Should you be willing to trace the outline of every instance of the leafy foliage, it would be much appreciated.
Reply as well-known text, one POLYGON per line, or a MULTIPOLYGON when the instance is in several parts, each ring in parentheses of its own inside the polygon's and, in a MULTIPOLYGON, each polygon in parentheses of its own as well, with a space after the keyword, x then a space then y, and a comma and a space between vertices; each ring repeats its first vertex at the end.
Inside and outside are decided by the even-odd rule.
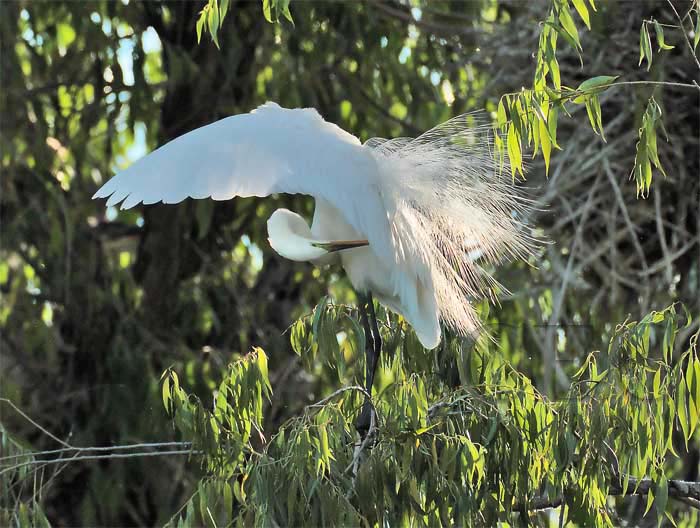
MULTIPOLYGON (((345 525, 375 524, 446 525, 489 525, 510 521, 514 513, 526 518, 541 500, 564 501, 563 518, 588 526, 612 526, 617 524, 607 495, 631 493, 646 475, 652 480, 646 510, 654 505, 660 521, 667 514, 669 457, 676 456, 673 435, 680 425, 686 445, 698 426, 700 360, 696 332, 687 348, 674 363, 674 347, 679 328, 691 322, 672 306, 660 312, 652 312, 640 321, 618 325, 606 354, 590 353, 576 373, 570 390, 557 402, 545 397, 485 340, 469 349, 455 337, 434 353, 420 350, 411 334, 396 339, 396 330, 387 326, 385 341, 399 344, 383 365, 383 376, 389 380, 373 401, 380 420, 368 443, 358 438, 353 425, 365 394, 354 385, 338 391, 286 422, 267 440, 260 430, 262 401, 269 395, 264 353, 260 349, 231 366, 212 398, 213 410, 209 411, 180 387, 176 373, 169 371, 162 386, 167 410, 174 413, 178 429, 200 449, 207 473, 178 522, 214 524, 345 525), (459 387, 447 389, 443 372, 459 371, 459 387), (406 369, 412 358, 428 358, 427 369, 406 369), (234 408, 227 403, 227 395, 239 403, 234 408)), ((333 329, 338 308, 324 303, 317 307, 312 339, 318 344, 333 329)), ((312 363, 333 358, 338 353, 322 345, 301 351, 314 356, 312 363)), ((301 340, 307 325, 301 320, 292 340, 301 340)))
MULTIPOLYGON (((206 4, 199 13, 196 25, 197 39, 200 43, 202 34, 205 29, 209 33, 214 44, 219 48, 220 46, 218 38, 219 32, 228 13, 231 4, 230 0, 207 0, 206 4)), ((291 0, 262 0, 262 8, 263 14, 266 20, 272 24, 278 22, 281 16, 293 24, 293 19, 289 7, 291 0)))
MULTIPOLYGON (((591 17, 588 7, 597 11, 593 0, 587 5, 585 0, 553 0, 551 9, 540 32, 533 88, 502 96, 498 106, 497 127, 501 134, 495 141, 496 152, 502 160, 508 157, 514 179, 517 173, 524 177, 523 143, 533 149, 533 158, 541 150, 547 174, 549 170, 552 148, 561 149, 556 141, 557 121, 560 111, 569 114, 565 103, 584 104, 587 112, 591 128, 605 141, 600 100, 600 94, 605 90, 615 86, 619 75, 601 75, 585 80, 575 90, 562 85, 559 64, 556 56, 558 37, 562 37, 576 52, 583 67, 581 40, 570 9, 571 4, 590 31, 591 17)), ((652 179, 652 165, 665 176, 656 148, 656 127, 662 127, 660 106, 652 96, 643 115, 633 172, 637 186, 637 196, 647 197, 652 179)), ((672 50, 674 46, 666 43, 663 27, 657 20, 644 20, 641 26, 639 66, 646 59, 648 72, 651 68, 653 52, 649 27, 654 27, 659 50, 672 50)), ((682 20, 679 25, 667 25, 672 29, 684 31, 682 20)))
MULTIPOLYGON (((293 2, 294 25, 268 23, 261 2, 238 2, 218 3, 217 45, 209 40, 209 18, 196 30, 205 2, 0 2, 0 66, 2 73, 0 305, 0 394, 32 416, 34 424, 2 405, 2 524, 42 525, 43 512, 52 525, 163 525, 182 506, 188 519, 247 520, 262 515, 265 490, 250 483, 294 482, 283 457, 291 456, 300 466, 294 503, 276 510, 281 519, 328 507, 328 497, 343 497, 337 516, 395 519, 397 496, 407 514, 437 520, 432 504, 437 492, 457 497, 456 476, 443 477, 432 460, 433 439, 439 463, 444 449, 465 454, 453 463, 472 490, 495 490, 499 480, 523 490, 517 479, 539 477, 584 500, 564 509, 572 524, 584 525, 601 492, 611 492, 604 511, 615 524, 641 525, 647 498, 668 488, 667 510, 679 526, 697 526, 699 517, 678 496, 682 481, 698 481, 698 428, 692 430, 697 375, 681 359, 700 321, 697 260, 698 133, 697 108, 697 2, 666 1, 567 3, 578 44, 565 13, 547 2, 293 2), (314 204, 302 196, 182 204, 107 211, 89 197, 114 171, 175 136, 226 115, 245 112, 269 99, 286 106, 315 106, 326 118, 362 138, 411 136, 462 112, 484 107, 496 118, 503 93, 503 125, 518 113, 521 158, 537 208, 532 221, 551 242, 531 264, 510 263, 493 272, 513 293, 499 292, 500 307, 480 306, 481 318, 498 345, 455 341, 433 353, 424 352, 400 318, 383 314, 386 356, 375 397, 381 418, 375 445, 364 447, 356 468, 343 473, 355 455, 353 420, 361 401, 362 335, 352 308, 353 293, 338 269, 320 269, 279 259, 266 245, 265 221, 275 207, 285 206, 311 218, 314 204), (599 415, 589 371, 572 378, 590 352, 608 393, 596 394, 624 419, 627 430, 608 429, 609 436, 634 442, 641 434, 663 439, 669 432, 671 405, 665 402, 659 425, 651 403, 649 432, 611 397, 643 376, 632 368, 640 357, 611 366, 606 351, 617 322, 681 300, 695 316, 689 327, 679 326, 673 356, 658 365, 660 325, 650 333, 646 395, 659 371, 659 390, 675 402, 672 444, 650 448, 664 461, 648 458, 646 476, 630 461, 630 489, 624 490, 610 463, 590 473, 576 465, 581 455, 602 461, 600 445, 584 445, 576 435, 565 474, 552 476, 556 462, 547 451, 548 471, 523 458, 512 465, 506 449, 529 444, 540 455, 539 439, 514 434, 526 422, 512 408, 536 409, 590 439, 586 421, 599 415), (211 457, 213 429, 186 427, 216 414, 214 392, 235 369, 239 386, 260 380, 262 413, 248 400, 249 443, 222 444, 239 458, 211 457), (647 114, 657 135, 657 155, 669 177, 652 180, 648 200, 635 200, 629 171, 651 134, 635 148, 651 96, 658 106, 647 114), (163 410, 161 374, 169 364, 194 414, 175 413, 176 428, 163 410), (270 400, 257 366, 231 368, 257 345, 269 356, 270 400), (152 444, 210 435, 187 455, 156 452, 152 444), (413 491, 405 469, 396 488, 396 457, 414 457, 423 476, 413 491), (648 25, 654 61, 637 68, 640 24, 648 25), (370 512, 349 489, 381 497, 381 508, 370 512), (574 387, 581 420, 561 407, 574 387), (653 20, 661 25, 668 50, 660 49, 653 20), (585 100, 605 140, 591 131, 585 100), (323 456, 321 425, 325 425, 330 456, 323 456), (544 156, 529 159, 537 135, 544 156), (96 446, 100 457, 74 456, 96 446), (149 444, 139 453, 114 448, 149 444), (535 403, 522 398, 530 385, 535 403), (476 407, 489 416, 462 413, 476 407), (216 471, 237 470, 228 480, 216 471)), ((218 439, 247 431, 229 391, 218 439)), ((495 496, 488 505, 492 513, 517 525, 522 500, 495 496)), ((530 487, 529 512, 556 506, 557 490, 530 487)), ((540 524, 551 523, 558 512, 530 514, 540 524)), ((629 461, 633 447, 610 444, 629 461)), ((447 515, 474 511, 474 501, 447 515)), ((566 445, 563 431, 546 437, 566 445)))

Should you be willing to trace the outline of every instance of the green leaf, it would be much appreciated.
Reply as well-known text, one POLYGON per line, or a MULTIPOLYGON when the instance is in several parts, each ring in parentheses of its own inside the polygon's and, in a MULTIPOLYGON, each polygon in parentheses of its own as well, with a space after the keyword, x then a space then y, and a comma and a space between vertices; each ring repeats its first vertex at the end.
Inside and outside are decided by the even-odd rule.
POLYGON ((198 485, 198 495, 199 511, 201 519, 204 524, 208 524, 208 515, 206 514, 207 510, 208 499, 206 489, 206 487, 201 480, 198 485))
POLYGON ((649 71, 651 67, 653 55, 652 51, 650 35, 649 34, 646 22, 642 24, 640 31, 640 55, 639 64, 640 66, 645 58, 647 61, 647 71, 649 71))
POLYGON ((677 416, 682 429, 685 442, 687 448, 689 437, 690 439, 690 430, 688 418, 687 403, 687 390, 685 380, 682 376, 679 380, 676 400, 677 402, 677 416))
POLYGON ((263 14, 266 20, 270 23, 276 22, 274 21, 272 17, 272 11, 271 6, 272 0, 262 0, 263 14))
POLYGON ((658 526, 661 526, 661 523, 664 517, 668 500, 668 482, 665 476, 662 476, 656 486, 655 495, 655 502, 657 517, 658 526))
POLYGON ((514 123, 511 122, 508 128, 507 143, 507 149, 511 167, 511 172, 514 179, 518 171, 522 174, 523 173, 522 162, 522 153, 520 139, 515 129, 514 123))
POLYGON ((674 49, 674 45, 669 45, 665 43, 663 27, 655 20, 653 21, 657 39, 659 46, 659 50, 663 49, 666 50, 674 49))
POLYGON ((655 494, 654 490, 650 488, 647 498, 645 509, 643 515, 645 517, 650 510, 654 502, 655 494))
POLYGON ((170 378, 169 376, 165 378, 162 387, 162 397, 163 403, 167 413, 171 413, 171 401, 170 382, 170 378))
POLYGON ((221 5, 220 3, 219 11, 220 23, 223 23, 223 21, 229 9, 230 4, 230 0, 221 0, 221 5))
POLYGON ((580 51, 582 49, 579 38, 578 31, 569 9, 567 5, 563 4, 560 9, 558 18, 560 22, 562 27, 566 33, 571 39, 575 43, 574 48, 580 51))
POLYGON ((233 497, 232 488, 229 482, 224 482, 223 487, 223 491, 224 511, 226 519, 233 519, 233 497))
POLYGON ((328 299, 328 296, 325 296, 320 299, 315 308, 314 311, 312 326, 312 333, 317 340, 319 337, 319 326, 322 314, 325 311, 328 299))
POLYGON ((571 0, 574 6, 579 15, 586 25, 589 30, 591 29, 590 19, 588 10, 585 4, 584 0, 571 0))
POLYGON ((197 40, 198 44, 201 42, 201 37, 203 29, 207 19, 207 6, 200 13, 196 25, 197 40))
MULTIPOLYGON (((354 355, 358 356, 364 353, 365 339, 364 329, 363 329, 358 320, 346 314, 346 318, 350 325, 352 336, 348 335, 348 338, 354 355)), ((384 343, 384 350, 393 350, 392 339, 384 343)), ((394 342, 394 346, 398 343, 394 342)))
POLYGON ((503 97, 499 101, 497 109, 497 127, 504 127, 507 123, 507 116, 504 104, 503 103, 503 97))
POLYGON ((574 99, 573 103, 580 103, 584 101, 577 100, 585 95, 594 95, 600 93, 605 90, 617 80, 620 76, 611 76, 604 75, 591 78, 584 81, 579 85, 576 91, 581 93, 582 95, 574 99))
POLYGON ((551 150, 552 146, 546 121, 538 120, 539 133, 542 150, 543 157, 545 162, 546 171, 546 175, 548 176, 550 161, 551 150))
POLYGON ((653 380, 653 394, 654 398, 658 400, 661 396, 660 390, 661 380, 661 369, 659 368, 655 373, 653 380))
POLYGON ((597 96, 593 95, 587 98, 585 102, 587 112, 592 129, 605 141, 605 139, 602 124, 602 115, 599 100, 597 96))
POLYGON ((560 35, 569 43, 569 45, 579 53, 579 59, 580 57, 580 52, 578 48, 578 45, 575 39, 564 29, 562 25, 556 22, 547 22, 547 24, 551 26, 555 31, 553 33, 560 35))
POLYGON ((272 388, 269 381, 268 364, 267 357, 264 351, 260 347, 255 347, 256 359, 256 364, 259 371, 266 387, 268 397, 272 392, 272 388))
POLYGON ((218 40, 219 18, 219 11, 218 7, 217 0, 212 0, 214 1, 209 3, 211 7, 208 11, 208 28, 211 35, 213 41, 218 48, 220 48, 218 40))
POLYGON ((324 423, 324 425, 319 426, 319 434, 320 446, 321 454, 326 465, 330 464, 330 460, 335 460, 330 450, 329 445, 329 441, 327 429, 324 423))
POLYGON ((645 131, 646 147, 649 157, 654 166, 662 172, 664 176, 667 176, 662 166, 658 156, 657 145, 657 137, 655 128, 651 122, 647 122, 645 131))
POLYGON ((553 55, 549 58, 547 63, 552 81, 556 89, 561 89, 561 82, 559 65, 556 57, 553 55))
POLYGON ((663 130, 663 124, 661 120, 662 111, 652 96, 649 101, 642 120, 642 126, 639 130, 639 140, 637 143, 637 153, 635 159, 635 165, 633 169, 637 185, 637 194, 644 196, 648 195, 649 190, 652 178, 652 162, 664 176, 667 176, 660 162, 657 151, 656 142, 656 128, 660 126, 663 130))
POLYGON ((688 364, 686 369, 685 380, 688 390, 688 396, 689 426, 689 433, 691 437, 698 423, 698 411, 695 404, 695 385, 698 380, 695 380, 695 371, 692 356, 688 356, 688 364))
POLYGON ((283 16, 291 23, 294 25, 294 22, 291 13, 289 9, 290 1, 292 0, 276 0, 279 11, 281 11, 283 16))
POLYGON ((556 105, 549 110, 548 115, 548 130, 550 139, 554 148, 559 149, 560 148, 557 142, 557 125, 559 109, 556 105))
POLYGON ((694 51, 697 47, 700 40, 700 7, 696 9, 696 22, 694 30, 694 36, 693 47, 694 51))

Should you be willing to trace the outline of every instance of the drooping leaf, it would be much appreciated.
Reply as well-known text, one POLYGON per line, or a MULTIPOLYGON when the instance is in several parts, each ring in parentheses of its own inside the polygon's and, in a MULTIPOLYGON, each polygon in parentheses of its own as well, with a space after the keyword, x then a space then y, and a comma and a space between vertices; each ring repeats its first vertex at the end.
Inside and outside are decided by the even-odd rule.
POLYGON ((566 4, 562 4, 560 9, 558 18, 562 28, 573 44, 573 47, 578 51, 582 50, 577 28, 570 11, 566 4))
POLYGON ((590 19, 589 12, 584 0, 571 0, 574 6, 579 15, 586 25, 589 30, 591 29, 590 19))
POLYGON ((641 66, 642 62, 646 59, 647 63, 647 71, 649 71, 651 67, 653 55, 650 36, 646 22, 643 22, 640 31, 640 52, 639 65, 641 66))
POLYGON ((657 22, 659 21, 654 20, 654 26, 659 47, 659 50, 669 50, 674 48, 674 46, 666 44, 665 41, 663 27, 657 22))

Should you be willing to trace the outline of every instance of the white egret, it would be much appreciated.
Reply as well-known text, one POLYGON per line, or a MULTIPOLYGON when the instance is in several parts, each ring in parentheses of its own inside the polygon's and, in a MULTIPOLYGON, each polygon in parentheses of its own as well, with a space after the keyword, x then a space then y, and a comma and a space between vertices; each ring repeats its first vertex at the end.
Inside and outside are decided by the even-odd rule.
POLYGON ((188 198, 221 200, 278 193, 306 194, 315 197, 315 210, 311 226, 299 215, 285 209, 276 210, 268 220, 269 245, 279 254, 291 260, 327 263, 339 260, 358 294, 367 341, 367 390, 371 389, 381 344, 371 296, 406 319, 425 348, 434 349, 441 341, 441 320, 462 334, 474 334, 480 326, 470 299, 490 296, 495 282, 479 263, 493 264, 504 257, 527 257, 533 248, 522 222, 530 204, 500 172, 492 151, 491 127, 477 124, 473 115, 456 117, 416 138, 371 139, 364 144, 334 124, 325 121, 315 109, 286 109, 268 102, 249 113, 229 117, 190 132, 162 146, 112 178, 95 193, 94 198, 107 198, 108 207, 120 203, 125 210, 141 203, 176 203, 188 198))

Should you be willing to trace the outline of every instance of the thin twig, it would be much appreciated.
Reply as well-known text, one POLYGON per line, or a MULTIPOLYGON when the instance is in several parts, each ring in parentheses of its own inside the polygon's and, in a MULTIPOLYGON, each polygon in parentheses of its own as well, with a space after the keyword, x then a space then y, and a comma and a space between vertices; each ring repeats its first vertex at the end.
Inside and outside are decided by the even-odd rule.
MULTIPOLYGON (((699 70, 700 68, 700 62, 695 54, 695 50, 688 37, 683 23, 683 20, 678 13, 673 4, 670 0, 667 0, 667 2, 671 8, 679 22, 680 26, 681 33, 682 33, 692 56, 699 70)), ((700 86, 697 88, 700 89, 700 86)))
POLYGON ((62 440, 56 436, 51 433, 46 429, 32 419, 18 407, 10 400, 6 398, 0 398, 0 403, 6 403, 11 407, 26 420, 46 435, 52 439, 65 447, 69 449, 76 449, 76 447, 62 440))
POLYGON ((0 475, 26 466, 60 464, 69 462, 73 462, 89 460, 116 459, 121 458, 131 458, 152 457, 174 455, 199 455, 204 453, 202 451, 184 450, 171 450, 169 451, 148 451, 133 453, 115 453, 103 455, 97 455, 75 456, 68 459, 63 458, 48 460, 44 459, 28 461, 8 467, 0 471, 0 475))
POLYGON ((125 445, 108 446, 74 447, 40 451, 29 451, 22 454, 9 455, 4 457, 0 457, 0 463, 8 460, 30 456, 36 457, 69 452, 74 452, 107 451, 115 451, 136 449, 149 448, 177 447, 186 448, 191 447, 191 442, 156 442, 154 443, 145 443, 125 445))
MULTIPOLYGON (((307 405, 306 408, 310 408, 321 407, 337 396, 345 392, 352 391, 356 391, 360 392, 364 395, 369 399, 371 404, 371 396, 366 389, 360 386, 348 386, 337 390, 325 398, 315 403, 307 405)), ((373 408, 375 406, 372 404, 373 408)))

